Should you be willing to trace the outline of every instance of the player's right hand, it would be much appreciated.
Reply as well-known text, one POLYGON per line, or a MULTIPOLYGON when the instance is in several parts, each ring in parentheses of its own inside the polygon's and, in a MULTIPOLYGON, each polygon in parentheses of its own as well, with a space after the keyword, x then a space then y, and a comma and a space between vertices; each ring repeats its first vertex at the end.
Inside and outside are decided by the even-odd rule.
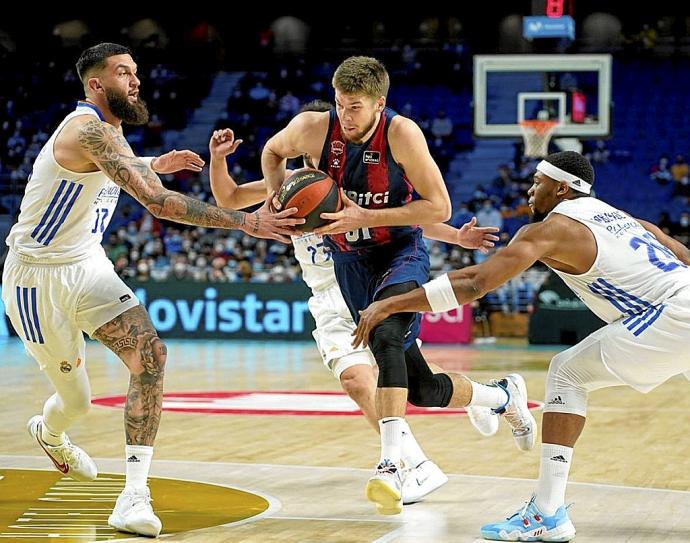
POLYGON ((274 239, 286 243, 290 243, 289 236, 303 234, 293 226, 305 223, 305 218, 295 218, 291 217, 299 210, 293 207, 279 212, 275 212, 271 211, 271 204, 275 193, 271 193, 267 198, 261 208, 254 212, 247 215, 245 222, 241 229, 248 234, 259 238, 274 239))
POLYGON ((233 130, 225 128, 227 129, 215 130, 212 135, 209 142, 209 151, 212 158, 221 159, 235 152, 238 147, 243 141, 242 139, 235 140, 233 130))

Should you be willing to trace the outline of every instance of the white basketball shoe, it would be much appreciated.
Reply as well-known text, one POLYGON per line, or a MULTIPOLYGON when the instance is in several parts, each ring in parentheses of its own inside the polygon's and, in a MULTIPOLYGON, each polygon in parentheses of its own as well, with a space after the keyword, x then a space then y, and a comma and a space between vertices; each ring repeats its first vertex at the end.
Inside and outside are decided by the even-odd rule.
POLYGON ((395 465, 390 460, 386 459, 375 468, 375 473, 369 480, 366 487, 366 496, 368 500, 376 504, 377 512, 386 515, 390 515, 399 514, 402 510, 403 505, 402 500, 402 485, 400 467, 395 465))
POLYGON ((537 427, 536 422, 528 407, 526 385, 524 380, 519 374, 513 373, 500 380, 493 381, 493 384, 505 390, 508 395, 508 401, 502 407, 493 410, 495 413, 502 414, 508 424, 511 428, 513 437, 516 444, 519 449, 525 451, 531 450, 535 444, 537 432, 537 427))
POLYGON ((480 434, 486 437, 491 437, 497 433, 499 425, 499 417, 490 407, 474 406, 467 406, 464 408, 467 413, 471 423, 480 434))
POLYGON ((65 433, 62 445, 53 446, 49 445, 43 441, 41 434, 43 423, 43 419, 41 415, 36 415, 29 420, 27 424, 27 429, 30 434, 53 463, 57 470, 75 480, 84 482, 93 481, 97 476, 97 466, 85 451, 71 443, 71 442, 65 433))
POLYGON ((438 466, 430 460, 426 460, 416 467, 405 471, 402 487, 402 495, 403 505, 411 504, 419 501, 448 482, 448 478, 438 466))
POLYGON ((140 488, 134 488, 126 487, 117 499, 114 509, 108 520, 108 524, 119 531, 138 534, 153 537, 158 537, 162 528, 162 524, 159 518, 155 514, 152 510, 150 493, 148 487, 140 488))

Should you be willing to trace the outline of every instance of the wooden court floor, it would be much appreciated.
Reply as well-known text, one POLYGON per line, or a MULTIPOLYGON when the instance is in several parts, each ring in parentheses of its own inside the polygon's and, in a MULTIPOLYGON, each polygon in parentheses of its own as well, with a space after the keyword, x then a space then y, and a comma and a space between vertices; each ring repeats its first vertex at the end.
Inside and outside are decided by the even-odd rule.
MULTIPOLYGON (((327 541, 358 542, 370 541, 461 542, 478 540, 480 524, 496 521, 516 511, 531 494, 538 471, 539 449, 524 454, 517 450, 505 426, 490 440, 477 435, 464 415, 418 415, 407 418, 417 438, 428 455, 450 476, 450 482, 423 502, 408 507, 397 517, 378 517, 363 495, 364 486, 378 455, 378 438, 361 417, 192 414, 165 412, 157 439, 152 475, 217 484, 255 492, 270 501, 270 508, 257 518, 240 523, 164 535, 166 541, 327 541)), ((646 396, 622 387, 592 393, 587 425, 575 452, 568 497, 571 517, 578 530, 577 541, 690 541, 690 464, 687 431, 690 420, 690 382, 677 377, 646 396)), ((312 343, 267 343, 167 340, 169 351, 165 392, 244 391, 337 391, 338 383, 324 368, 312 343)), ((25 355, 17 339, 0 343, 3 386, 0 398, 0 468, 49 468, 49 461, 34 446, 25 431, 25 422, 40 410, 51 389, 34 362, 25 355)), ((516 340, 481 346, 423 347, 427 358, 449 370, 463 372, 480 381, 518 370, 526 379, 531 400, 543 400, 545 371, 557 348, 531 346, 516 340)), ((117 409, 94 406, 88 416, 69 433, 72 440, 92 454, 103 472, 124 472, 122 413, 117 409)), ((87 364, 95 396, 125 394, 128 374, 115 357, 95 342, 87 348, 87 364)), ((0 479, 0 506, 18 499, 4 491, 0 479)))

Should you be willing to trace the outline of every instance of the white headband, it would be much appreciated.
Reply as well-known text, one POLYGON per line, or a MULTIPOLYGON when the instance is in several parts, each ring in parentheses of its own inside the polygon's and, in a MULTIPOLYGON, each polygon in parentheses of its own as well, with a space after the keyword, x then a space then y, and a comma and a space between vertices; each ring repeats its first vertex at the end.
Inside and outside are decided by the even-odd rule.
POLYGON ((586 194, 590 194, 591 190, 591 184, 586 182, 578 177, 559 168, 546 160, 543 160, 537 165, 536 170, 541 172, 555 180, 558 181, 564 182, 573 189, 586 194))

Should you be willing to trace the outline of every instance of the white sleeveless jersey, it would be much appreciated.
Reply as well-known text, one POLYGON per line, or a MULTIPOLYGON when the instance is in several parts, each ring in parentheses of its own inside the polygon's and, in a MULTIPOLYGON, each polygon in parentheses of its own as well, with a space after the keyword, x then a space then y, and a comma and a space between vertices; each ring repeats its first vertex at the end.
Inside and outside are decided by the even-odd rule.
POLYGON ((554 270, 586 305, 598 316, 608 323, 624 318, 623 324, 637 337, 658 318, 664 309, 664 302, 683 287, 690 285, 690 269, 684 264, 637 221, 626 213, 592 197, 583 197, 561 202, 552 211, 569 217, 587 226, 594 235, 597 245, 597 256, 590 270, 580 275, 574 275, 554 270))
POLYGON ((303 279, 309 288, 313 291, 323 290, 336 283, 334 267, 332 255, 325 246, 322 236, 312 233, 307 233, 301 236, 291 236, 293 243, 295 256, 301 267, 303 275, 303 279))
POLYGON ((6 242, 15 253, 38 262, 65 263, 82 259, 100 248, 104 231, 108 225, 115 209, 121 189, 102 172, 82 173, 73 172, 62 167, 57 163, 53 151, 55 139, 67 122, 79 115, 92 115, 103 120, 97 108, 85 102, 79 102, 75 111, 67 115, 43 147, 34 163, 21 204, 18 222, 12 228, 6 242))

